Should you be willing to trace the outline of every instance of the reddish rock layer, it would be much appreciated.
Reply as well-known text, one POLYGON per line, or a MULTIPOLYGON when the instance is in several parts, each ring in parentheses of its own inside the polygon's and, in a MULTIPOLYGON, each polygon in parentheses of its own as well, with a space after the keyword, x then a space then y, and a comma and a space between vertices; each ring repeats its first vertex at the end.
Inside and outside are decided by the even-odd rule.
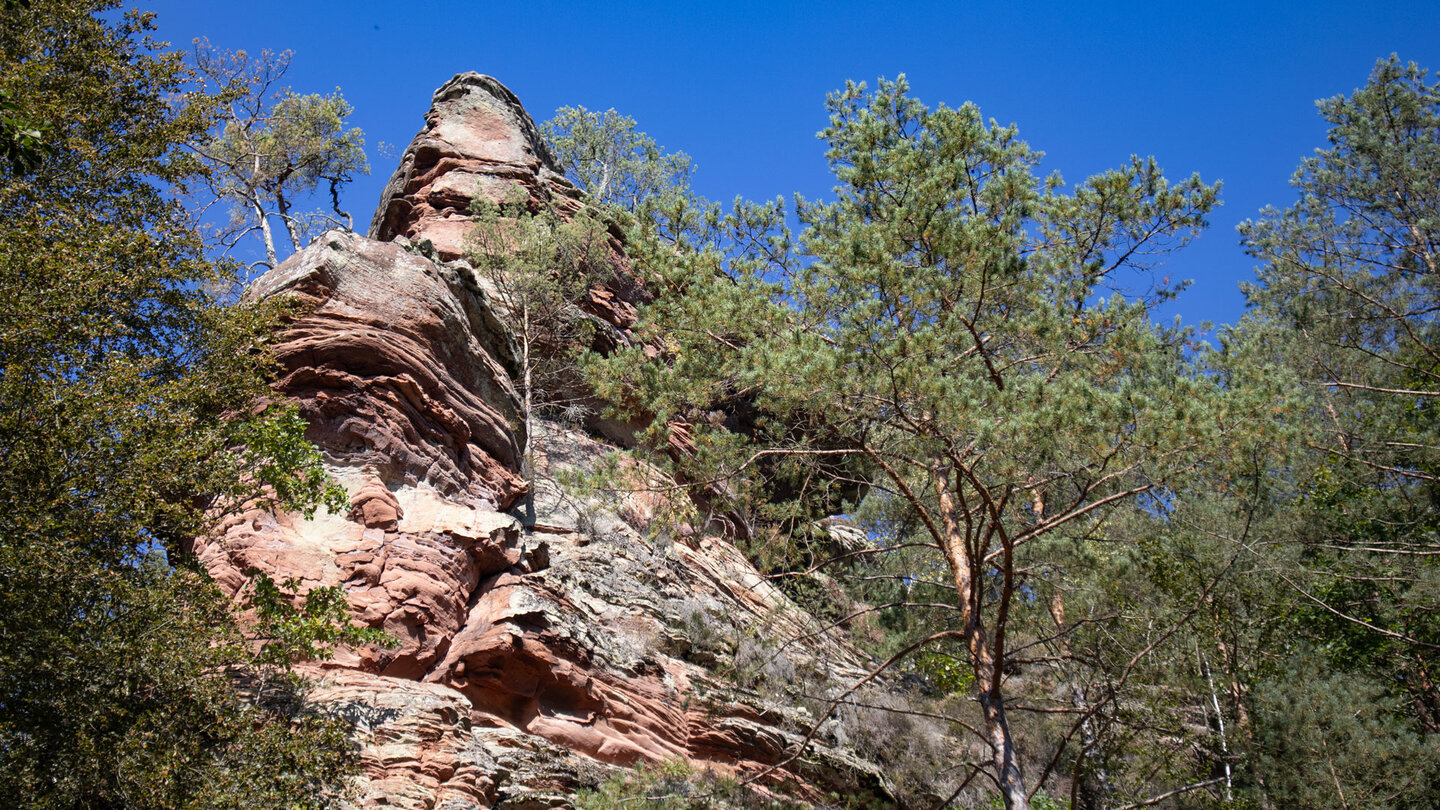
MULTIPOLYGON (((457 75, 436 91, 422 127, 403 154, 399 164, 383 192, 367 236, 385 242, 403 237, 418 245, 428 243, 441 261, 463 258, 473 219, 469 213, 472 198, 499 204, 520 195, 534 209, 548 205, 570 215, 584 207, 581 193, 562 174, 531 118, 510 90, 493 78, 472 72, 457 75)), ((628 274, 628 262, 616 230, 610 240, 618 275, 603 287, 596 287, 582 306, 620 331, 599 336, 602 350, 611 348, 636 321, 636 303, 644 298, 643 288, 628 274)))
POLYGON ((295 299, 307 310, 287 330, 274 351, 283 370, 278 390, 299 402, 313 438, 337 462, 375 467, 386 480, 414 484, 424 481, 448 497, 499 508, 511 504, 526 488, 517 473, 523 437, 516 437, 517 400, 506 364, 511 358, 508 336, 471 278, 396 246, 333 230, 258 280, 250 293, 259 298, 283 296, 295 299))
POLYGON ((424 125, 401 157, 401 161, 383 193, 369 230, 369 238, 386 241, 402 235, 416 242, 429 239, 442 260, 461 258, 471 222, 468 212, 472 198, 479 197, 494 203, 506 202, 517 190, 529 200, 559 203, 574 210, 579 208, 579 191, 562 176, 532 120, 509 89, 491 77, 471 72, 457 75, 436 91, 424 125))

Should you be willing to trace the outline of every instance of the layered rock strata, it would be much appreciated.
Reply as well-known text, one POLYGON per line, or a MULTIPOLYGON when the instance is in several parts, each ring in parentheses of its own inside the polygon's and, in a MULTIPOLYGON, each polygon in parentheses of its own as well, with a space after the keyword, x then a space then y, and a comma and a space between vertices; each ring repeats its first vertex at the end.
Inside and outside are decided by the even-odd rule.
POLYGON ((580 208, 580 192, 563 177, 533 121, 510 90, 493 78, 472 72, 457 75, 436 90, 424 126, 403 153, 398 166, 384 190, 367 235, 372 239, 386 242, 398 236, 430 241, 443 261, 463 257, 464 245, 472 223, 469 213, 471 201, 477 198, 496 204, 510 200, 517 190, 530 199, 556 204, 572 212, 580 208))
MULTIPOLYGON (((520 435, 509 330, 462 256, 471 196, 501 199, 513 188, 578 209, 582 200, 555 170, 531 121, 512 94, 490 77, 464 73, 442 87, 386 191, 368 237, 332 231, 257 281, 252 295, 295 299, 302 309, 279 340, 280 392, 298 403, 330 471, 352 497, 346 514, 300 515, 256 509, 232 518, 195 543, 196 553, 221 585, 237 593, 253 571, 313 587, 342 586, 357 621, 389 632, 401 642, 397 648, 349 650, 310 671, 319 679, 316 704, 354 720, 365 766, 361 805, 410 808, 565 807, 579 786, 594 785, 615 767, 680 758, 740 776, 766 773, 761 783, 810 799, 832 791, 885 797, 885 781, 876 768, 842 747, 834 730, 819 735, 793 759, 812 723, 804 708, 782 705, 767 694, 801 678, 821 689, 861 675, 868 662, 789 602, 722 538, 655 532, 659 496, 633 493, 602 498, 577 498, 556 482, 562 472, 593 468, 613 448, 570 427, 543 423, 535 436, 520 435), (535 464, 532 481, 519 475, 527 442, 535 464)), ((625 297, 607 286, 615 324, 625 327, 625 297)))

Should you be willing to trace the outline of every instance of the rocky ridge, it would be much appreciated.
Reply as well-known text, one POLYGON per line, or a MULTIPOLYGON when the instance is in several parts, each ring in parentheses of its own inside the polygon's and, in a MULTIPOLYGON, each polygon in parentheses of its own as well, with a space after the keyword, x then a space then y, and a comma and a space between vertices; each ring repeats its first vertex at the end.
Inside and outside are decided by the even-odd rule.
MULTIPOLYGON (((542 423, 534 436, 521 435, 509 328, 463 256, 470 198, 505 199, 515 191, 574 212, 585 202, 555 166, 529 116, 509 90, 491 78, 468 72, 443 84, 382 197, 368 236, 331 231, 254 283, 252 296, 296 298, 305 308, 279 338, 280 392, 298 403, 331 473, 351 494, 349 513, 303 516, 256 509, 228 520, 193 548, 220 585, 237 594, 252 571, 300 581, 300 589, 342 585, 356 621, 386 630, 401 642, 397 648, 349 650, 309 670, 319 683, 311 697, 319 706, 354 720, 365 769, 358 805, 411 808, 568 807, 578 787, 597 784, 616 768, 679 758, 743 778, 769 770, 761 783, 809 801, 832 792, 888 801, 889 787, 879 768, 846 747, 834 721, 790 762, 811 722, 806 708, 775 700, 785 683, 842 684, 862 674, 870 662, 794 605, 724 539, 691 533, 671 540, 650 531, 663 501, 643 492, 582 500, 556 482, 566 470, 589 469, 613 448, 572 426, 542 423), (532 481, 520 475, 527 442, 536 462, 532 481)), ((594 289, 590 307, 620 330, 633 323, 633 289, 594 289)))

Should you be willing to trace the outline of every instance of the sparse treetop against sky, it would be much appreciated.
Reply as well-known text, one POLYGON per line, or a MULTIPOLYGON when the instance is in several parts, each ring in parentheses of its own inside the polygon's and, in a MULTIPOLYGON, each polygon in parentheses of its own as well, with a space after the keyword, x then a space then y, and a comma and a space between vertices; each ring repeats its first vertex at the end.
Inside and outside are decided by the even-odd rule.
POLYGON ((1031 2, 686 2, 412 2, 257 0, 241 3, 165 0, 144 6, 158 11, 161 35, 179 47, 202 35, 221 48, 296 52, 288 82, 299 92, 327 92, 338 85, 357 111, 350 121, 367 132, 374 175, 353 184, 345 199, 360 225, 367 221, 397 156, 419 127, 433 90, 455 73, 473 69, 494 76, 514 90, 538 123, 564 105, 618 109, 669 149, 686 151, 696 160, 696 190, 712 199, 825 196, 832 184, 816 134, 826 123, 825 94, 851 80, 908 75, 915 95, 930 105, 976 102, 987 117, 1018 125, 1022 137, 1048 154, 1043 169, 1060 171, 1070 183, 1121 163, 1133 153, 1153 154, 1173 179, 1197 172, 1206 180, 1223 179, 1222 205, 1206 235, 1168 261, 1164 274, 1196 280, 1194 287, 1166 310, 1188 322, 1237 320, 1244 308, 1236 283, 1252 277, 1253 261, 1239 249, 1234 227, 1266 204, 1287 205, 1294 199, 1287 181, 1300 160, 1323 144, 1325 128, 1312 102, 1362 86, 1376 59, 1393 54, 1440 70, 1440 1, 1424 0, 1373 2, 1031 2))

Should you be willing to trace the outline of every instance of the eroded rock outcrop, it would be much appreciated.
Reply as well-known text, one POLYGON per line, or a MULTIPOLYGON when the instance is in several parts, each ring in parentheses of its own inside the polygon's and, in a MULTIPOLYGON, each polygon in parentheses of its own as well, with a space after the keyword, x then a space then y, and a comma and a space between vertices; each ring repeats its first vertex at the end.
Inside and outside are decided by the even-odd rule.
POLYGON ((428 239, 442 260, 460 259, 471 224, 468 208, 475 197, 497 204, 509 200, 517 190, 527 197, 578 210, 580 192, 563 177, 533 121, 510 90, 495 79, 474 72, 457 75, 436 90, 424 126, 405 151, 384 191, 367 236, 385 242, 402 235, 418 243, 428 239))
MULTIPOLYGON (((565 178, 533 121, 510 90, 492 77, 469 72, 457 75, 436 90, 422 127, 400 158, 399 164, 383 191, 368 233, 369 239, 388 242, 394 240, 412 245, 441 262, 460 260, 465 255, 467 238, 475 223, 469 207, 475 198, 495 204, 523 201, 535 212, 544 207, 570 216, 584 207, 581 192, 565 178)), ((608 234, 610 262, 616 269, 615 276, 592 288, 580 306, 608 326, 595 334, 595 349, 606 352, 629 340, 629 330, 637 320, 637 305, 648 299, 645 285, 631 273, 618 225, 608 234)), ((589 426, 619 441, 629 440, 635 426, 610 422, 599 416, 599 408, 592 407, 589 426)), ((563 391, 563 398, 588 402, 584 391, 563 391)))
POLYGON ((263 298, 285 296, 296 299, 307 313, 287 331, 275 352, 283 370, 279 389, 300 402, 317 444, 349 464, 371 464, 388 480, 429 483, 446 496, 501 508, 510 505, 525 488, 516 473, 523 439, 514 434, 519 402, 509 377, 514 362, 506 326, 498 319, 472 275, 433 262, 398 245, 332 231, 255 282, 250 294, 263 298))
MULTIPOLYGON (((744 777, 774 769, 761 782, 805 799, 832 792, 887 796, 880 771, 839 744, 844 734, 826 730, 792 760, 812 722, 805 708, 773 700, 781 686, 802 677, 823 699, 869 664, 757 574, 741 553, 721 538, 651 532, 661 499, 643 493, 579 499, 555 481, 562 471, 589 469, 613 448, 573 428, 542 423, 536 436, 520 435, 509 330, 461 256, 471 195, 500 199, 513 187, 582 205, 578 195, 556 171, 532 123, 510 91, 489 77, 465 73, 444 85, 383 197, 368 238, 332 231, 256 282, 252 295, 294 298, 303 308, 279 340, 280 393, 297 401, 334 477, 352 497, 345 514, 300 515, 253 510, 225 522, 194 548, 218 582, 235 593, 255 570, 312 587, 342 585, 357 621, 389 631, 401 641, 395 650, 349 650, 310 671, 321 681, 312 699, 354 721, 365 765, 362 805, 409 808, 564 807, 578 786, 593 785, 615 767, 680 758, 744 777), (527 442, 534 458, 532 481, 519 472, 527 442)), ((625 314, 628 304, 607 287, 615 313, 625 314)))

